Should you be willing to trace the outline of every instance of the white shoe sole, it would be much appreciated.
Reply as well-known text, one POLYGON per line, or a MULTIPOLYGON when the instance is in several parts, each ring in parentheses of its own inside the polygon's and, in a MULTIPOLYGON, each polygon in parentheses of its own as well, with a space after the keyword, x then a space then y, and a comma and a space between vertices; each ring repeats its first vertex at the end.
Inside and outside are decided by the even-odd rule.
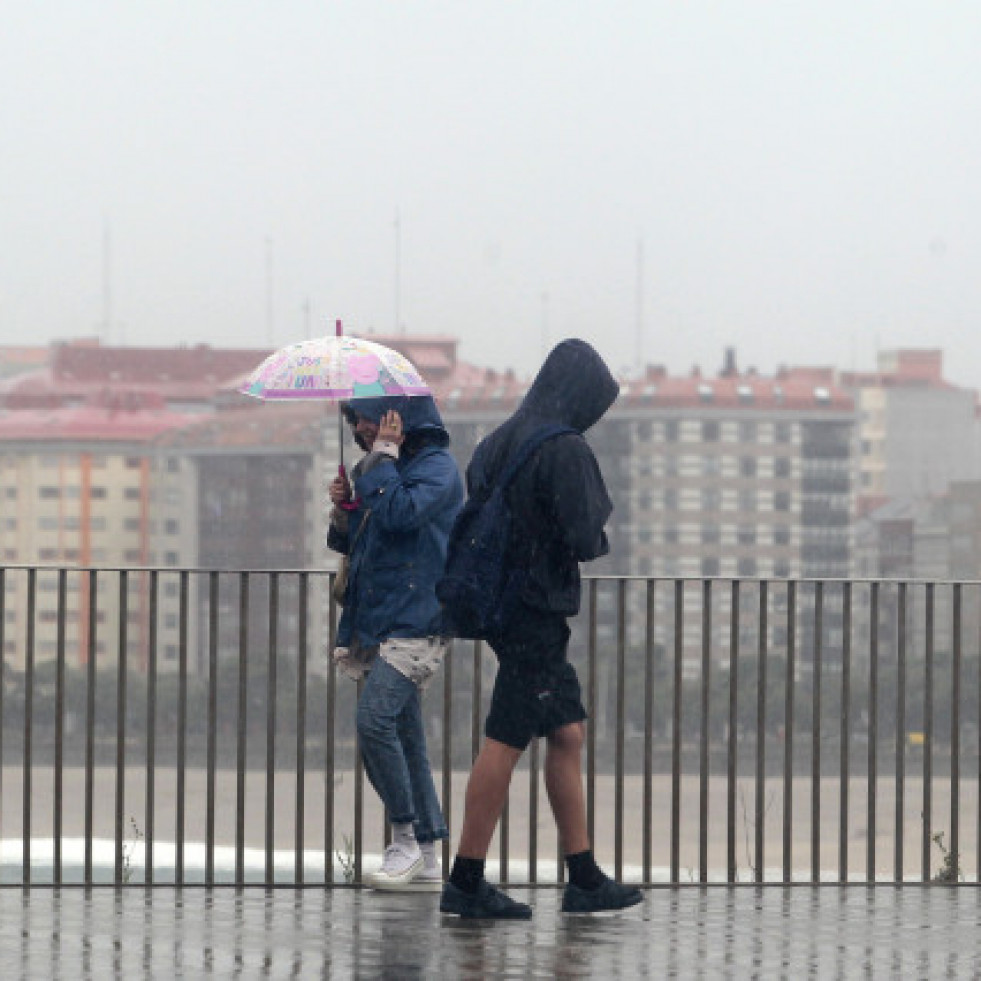
POLYGON ((401 881, 397 883, 387 878, 383 880, 377 879, 369 883, 370 887, 377 891, 405 892, 418 893, 442 893, 443 883, 442 879, 425 879, 417 877, 407 881, 401 881))

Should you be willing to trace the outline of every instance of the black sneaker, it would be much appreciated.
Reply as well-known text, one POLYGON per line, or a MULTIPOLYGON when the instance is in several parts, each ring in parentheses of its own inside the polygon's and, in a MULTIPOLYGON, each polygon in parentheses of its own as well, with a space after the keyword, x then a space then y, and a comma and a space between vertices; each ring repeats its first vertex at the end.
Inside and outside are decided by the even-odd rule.
POLYGON ((595 889, 587 890, 569 883, 565 886, 561 910, 568 913, 591 913, 622 909, 641 903, 644 895, 636 887, 620 884, 606 877, 602 884, 595 889))
POLYGON ((449 882, 444 885, 440 904, 440 912, 454 914, 470 919, 531 919, 532 911, 530 906, 515 901, 499 890, 490 885, 486 880, 482 880, 476 893, 467 893, 449 882))

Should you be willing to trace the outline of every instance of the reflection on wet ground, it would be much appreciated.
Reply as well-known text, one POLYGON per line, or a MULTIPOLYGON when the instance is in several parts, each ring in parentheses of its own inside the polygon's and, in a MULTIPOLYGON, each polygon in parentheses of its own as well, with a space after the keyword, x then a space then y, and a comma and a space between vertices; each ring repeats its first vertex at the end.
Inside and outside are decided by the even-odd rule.
POLYGON ((404 979, 724 977, 739 978, 973 978, 981 975, 981 933, 977 929, 981 895, 976 888, 875 887, 689 888, 649 890, 643 905, 625 913, 591 917, 562 915, 559 890, 516 888, 511 893, 535 906, 531 922, 479 923, 440 917, 436 895, 388 895, 347 888, 290 890, 113 889, 0 890, 0 938, 4 978, 319 978, 323 977, 404 979))

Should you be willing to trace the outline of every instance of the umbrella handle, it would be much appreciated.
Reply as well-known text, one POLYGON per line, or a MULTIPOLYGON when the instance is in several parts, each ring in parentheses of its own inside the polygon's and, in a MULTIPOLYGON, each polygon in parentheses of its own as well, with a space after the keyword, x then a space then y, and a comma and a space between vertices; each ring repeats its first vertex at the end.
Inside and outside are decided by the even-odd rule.
MULTIPOLYGON (((360 499, 355 499, 355 500, 340 502, 338 506, 343 510, 348 511, 356 511, 360 505, 360 499)), ((346 469, 342 462, 338 468, 338 475, 343 479, 347 479, 346 469)))

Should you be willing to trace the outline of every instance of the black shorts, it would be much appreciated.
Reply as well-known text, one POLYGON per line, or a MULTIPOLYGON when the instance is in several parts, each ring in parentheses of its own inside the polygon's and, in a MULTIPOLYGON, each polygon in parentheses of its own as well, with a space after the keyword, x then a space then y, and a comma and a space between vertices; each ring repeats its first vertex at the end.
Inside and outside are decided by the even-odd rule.
POLYGON ((485 725, 485 736, 523 751, 534 737, 546 736, 565 725, 586 720, 587 714, 582 702, 581 688, 575 670, 566 658, 569 630, 564 617, 553 615, 538 615, 517 622, 512 635, 491 642, 499 661, 499 668, 485 725))

